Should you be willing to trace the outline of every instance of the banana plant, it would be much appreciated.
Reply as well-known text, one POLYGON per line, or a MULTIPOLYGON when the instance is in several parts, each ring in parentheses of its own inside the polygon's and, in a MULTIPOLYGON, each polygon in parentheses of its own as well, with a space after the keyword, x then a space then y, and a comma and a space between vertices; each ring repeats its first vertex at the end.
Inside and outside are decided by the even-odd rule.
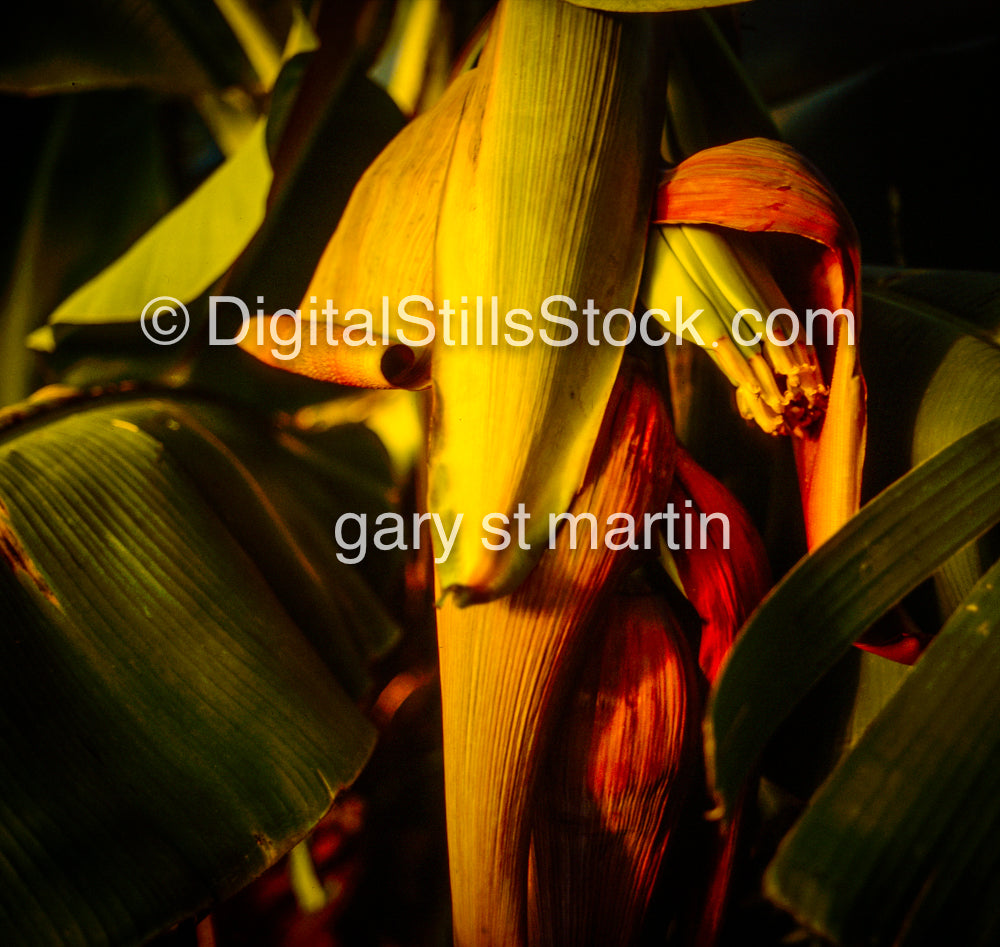
POLYGON ((387 801, 406 768, 427 794, 440 747, 450 896, 448 921, 396 939, 472 947, 739 943, 749 922, 761 943, 821 936, 838 944, 990 943, 995 931, 995 714, 975 712, 997 692, 995 578, 998 464, 995 282, 862 272, 857 229, 827 181, 780 133, 725 39, 732 23, 697 0, 508 0, 471 7, 438 0, 310 5, 217 3, 202 20, 163 0, 144 26, 121 16, 103 40, 44 28, 28 16, 22 57, 0 70, 4 90, 44 94, 129 85, 138 128, 150 128, 145 108, 171 96, 215 165, 177 190, 149 163, 122 178, 128 190, 163 189, 108 246, 48 262, 59 218, 60 159, 75 138, 72 103, 46 143, 2 316, 8 402, 31 390, 25 334, 53 385, 6 409, 0 434, 0 533, 4 562, 4 770, 0 774, 1 932, 10 943, 141 943, 188 917, 205 918, 196 937, 227 943, 226 908, 257 874, 286 872, 301 912, 368 943, 386 908, 369 889, 320 877, 326 835, 351 783, 372 801, 365 834, 410 800, 387 801), (411 707, 433 705, 439 687, 440 733, 419 766, 393 748, 411 707), (141 68, 121 51, 129 38, 145 51, 141 68), (919 350, 901 375, 890 352, 919 350))

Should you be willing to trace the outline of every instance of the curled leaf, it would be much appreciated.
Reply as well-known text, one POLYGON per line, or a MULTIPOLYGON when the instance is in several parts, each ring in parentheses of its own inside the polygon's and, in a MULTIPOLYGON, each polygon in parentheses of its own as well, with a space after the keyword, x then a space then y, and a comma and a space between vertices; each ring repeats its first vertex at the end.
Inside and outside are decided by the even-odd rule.
POLYGON ((280 314, 251 318, 246 333, 239 346, 265 364, 318 380, 371 389, 423 387, 428 360, 419 356, 407 345, 362 331, 353 339, 347 327, 313 320, 298 315, 280 314))
POLYGON ((452 591, 464 602, 493 597, 513 590, 535 563, 549 513, 564 513, 579 489, 621 359, 622 347, 611 343, 587 344, 582 330, 588 301, 604 316, 616 307, 633 307, 642 263, 662 98, 654 93, 660 73, 649 18, 617 18, 559 3, 512 0, 499 6, 458 134, 443 201, 436 251, 436 291, 455 306, 496 297, 502 327, 507 313, 533 330, 529 343, 476 344, 437 345, 433 365, 434 402, 429 461, 429 506, 449 525, 462 513, 473 526, 494 512, 511 517, 521 502, 532 517, 528 538, 535 551, 511 547, 499 552, 486 551, 477 529, 467 529, 436 573, 440 594, 452 591), (542 307, 546 301, 566 325, 546 324, 542 307))

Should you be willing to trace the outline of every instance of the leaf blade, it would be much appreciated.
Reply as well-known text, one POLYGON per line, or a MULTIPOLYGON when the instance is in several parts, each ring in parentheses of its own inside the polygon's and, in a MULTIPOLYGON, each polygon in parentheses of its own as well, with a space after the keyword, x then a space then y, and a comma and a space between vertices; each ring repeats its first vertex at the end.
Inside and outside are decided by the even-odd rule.
POLYGON ((186 304, 201 295, 237 257, 263 221, 272 172, 265 145, 266 121, 259 120, 234 156, 229 159, 184 202, 178 205, 112 264, 59 305, 50 318, 50 324, 126 322, 136 321, 148 301, 163 296, 172 296, 186 304))
POLYGON ((984 424, 910 472, 870 503, 825 545, 799 563, 750 619, 730 656, 712 697, 706 723, 706 747, 714 789, 720 804, 730 811, 767 740, 794 705, 868 626, 955 551, 1000 520, 1000 420, 984 424))

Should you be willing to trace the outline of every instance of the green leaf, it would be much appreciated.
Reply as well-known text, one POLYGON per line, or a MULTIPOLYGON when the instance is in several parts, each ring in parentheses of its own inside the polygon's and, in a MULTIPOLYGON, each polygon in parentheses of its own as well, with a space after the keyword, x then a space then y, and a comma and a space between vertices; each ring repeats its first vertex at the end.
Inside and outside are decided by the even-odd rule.
MULTIPOLYGON (((992 274, 889 271, 876 280, 868 279, 865 294, 866 326, 875 333, 872 346, 865 346, 863 357, 870 377, 872 441, 880 444, 879 459, 886 457, 892 440, 903 464, 918 463, 982 423, 1000 415, 1000 348, 990 334, 990 327, 1000 323, 1000 280, 992 274), (878 414, 879 405, 891 406, 892 412, 883 417, 878 414)), ((944 564, 934 578, 942 606, 942 619, 954 610, 982 573, 982 543, 969 545, 944 564)), ((987 548, 984 562, 992 562, 997 553, 987 548)))
POLYGON ((955 342, 969 331, 969 327, 957 325, 954 317, 948 311, 930 307, 892 289, 904 272, 865 270, 863 303, 864 323, 860 336, 861 358, 869 391, 869 442, 880 447, 866 456, 865 477, 866 496, 870 497, 908 471, 913 463, 913 435, 917 412, 931 379, 955 342))
POLYGON ((873 622, 957 550, 1000 520, 1000 419, 977 428, 906 475, 869 503, 824 545, 802 560, 783 580, 748 621, 729 658, 710 701, 706 724, 706 751, 717 800, 729 812, 769 738, 800 699, 873 622))
POLYGON ((911 671, 911 666, 903 664, 867 651, 859 651, 859 677, 849 725, 848 743, 853 746, 899 688, 911 671))
POLYGON ((811 803, 801 821, 785 839, 765 878, 768 896, 794 913, 804 923, 842 945, 894 944, 903 947, 949 943, 972 945, 996 944, 1000 928, 1000 768, 995 764, 1000 754, 1000 562, 985 575, 942 630, 881 715, 811 803))
POLYGON ((156 437, 197 485, 225 526, 255 563, 284 608, 354 700, 363 698, 369 686, 368 663, 383 654, 398 638, 398 629, 362 576, 367 565, 374 579, 392 574, 394 562, 386 552, 372 550, 354 569, 337 557, 341 551, 333 539, 338 517, 344 513, 365 514, 370 522, 388 509, 389 464, 374 435, 357 425, 338 428, 340 451, 357 462, 323 476, 316 476, 322 460, 311 455, 319 453, 287 433, 278 440, 262 433, 262 419, 253 415, 227 411, 188 399, 146 400, 121 409, 121 416, 156 437), (377 453, 382 463, 361 469, 366 453, 377 453))
POLYGON ((260 120, 237 152, 215 171, 190 197, 163 218, 114 263, 64 301, 50 318, 51 324, 127 322, 137 320, 149 301, 166 295, 185 304, 200 296, 233 262, 262 223, 272 175, 265 144, 266 121, 260 120))
POLYGON ((947 323, 960 329, 964 333, 973 335, 978 328, 985 340, 1000 346, 1000 274, 995 273, 937 270, 905 270, 877 269, 869 272, 878 280, 866 280, 867 289, 878 297, 891 301, 925 318, 947 323))
MULTIPOLYGON (((144 313, 148 302, 165 296, 173 313, 178 313, 177 301, 184 306, 201 295, 232 266, 264 222, 273 176, 268 147, 268 120, 261 117, 241 139, 238 148, 193 194, 159 221, 110 266, 64 301, 50 317, 50 324, 97 324, 134 321, 144 313)), ((252 58, 265 60, 269 83, 278 78, 278 66, 286 63, 293 78, 299 74, 301 54, 315 49, 316 39, 301 13, 293 16, 283 55, 272 56, 263 49, 269 44, 260 25, 239 0, 223 4, 240 39, 256 50, 252 58)), ((46 336, 35 340, 40 346, 48 346, 54 340, 46 336)), ((171 325, 183 324, 183 313, 171 325)))
POLYGON ((762 137, 779 140, 778 130, 735 54, 710 15, 705 12, 694 11, 671 18, 667 39, 668 75, 665 138, 669 160, 675 164, 699 150, 747 138, 762 137))
MULTIPOLYGON (((1000 346, 985 343, 975 336, 963 335, 952 344, 929 382, 920 403, 914 426, 912 453, 915 464, 983 422, 1000 416, 1000 346)), ((983 570, 983 560, 978 544, 971 544, 946 562, 935 578, 941 604, 945 614, 952 612, 971 589, 983 570)), ((993 310, 998 309, 994 299, 993 310)), ((984 561, 993 561, 991 556, 984 561)))
POLYGON ((282 517, 289 503, 271 499, 230 447, 236 422, 219 410, 146 398, 32 419, 5 433, 0 444, 0 608, 6 618, 0 636, 0 942, 14 945, 136 943, 236 890, 274 861, 317 822, 337 789, 354 779, 372 747, 374 732, 341 685, 357 686, 342 662, 360 644, 346 617, 329 601, 343 592, 337 575, 311 576, 297 524, 282 517), (311 644, 325 615, 327 635, 345 637, 323 651, 311 644), (289 603, 296 591, 313 589, 293 610, 289 603), (271 513, 270 531, 251 536, 271 513), (327 599, 314 584, 330 582, 327 599), (233 526, 239 512, 246 518, 241 530, 233 526))
MULTIPOLYGON (((933 376, 921 401, 914 428, 913 453, 914 462, 918 462, 952 440, 985 421, 1000 416, 1000 348, 985 344, 971 336, 963 336, 953 344, 933 376)), ((946 562, 935 578, 939 596, 945 614, 951 612, 969 591, 981 573, 983 566, 980 548, 972 543, 946 562)))
POLYGON ((36 137, 42 140, 29 177, 17 184, 28 191, 23 220, 16 220, 18 228, 10 275, 0 303, 0 362, 5 367, 0 382, 0 403, 9 404, 24 399, 35 386, 35 356, 24 344, 29 332, 42 324, 58 303, 127 249, 137 237, 167 211, 176 198, 164 147, 161 115, 139 92, 119 91, 28 102, 15 114, 21 120, 5 130, 27 148, 36 137))

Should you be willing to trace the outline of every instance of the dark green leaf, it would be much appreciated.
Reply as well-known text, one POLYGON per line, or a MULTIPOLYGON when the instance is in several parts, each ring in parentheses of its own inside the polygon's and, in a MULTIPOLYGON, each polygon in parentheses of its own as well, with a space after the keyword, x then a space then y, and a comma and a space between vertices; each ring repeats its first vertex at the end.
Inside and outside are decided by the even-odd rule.
MULTIPOLYGON (((0 90, 37 94, 139 86, 163 92, 193 95, 240 85, 254 87, 259 82, 251 62, 218 5, 181 0, 60 0, 46 4, 19 4, 11 10, 13 22, 6 22, 4 55, 0 59, 0 90)), ((237 2, 231 9, 245 6, 237 2)))
POLYGON ((671 17, 667 49, 668 63, 667 110, 665 129, 669 160, 675 163, 702 149, 752 137, 779 138, 777 129, 728 43, 709 14, 701 10, 671 17))
POLYGON ((766 876, 767 894, 810 926, 843 945, 893 944, 902 947, 945 944, 994 945, 1000 930, 1000 730, 1000 567, 998 563, 987 573, 942 630, 882 714, 812 802, 799 824, 783 843, 766 876))
POLYGON ((122 416, 157 438, 196 484, 222 522, 254 562, 285 609, 353 698, 362 699, 370 683, 366 667, 396 640, 398 630, 374 592, 361 577, 366 570, 391 590, 393 557, 368 545, 365 558, 354 568, 337 557, 340 550, 333 539, 337 520, 343 513, 366 514, 370 523, 388 508, 387 495, 391 484, 386 455, 374 435, 359 425, 338 428, 339 450, 358 461, 328 476, 319 477, 311 448, 287 433, 278 440, 263 431, 262 419, 187 400, 146 400, 121 408, 122 416), (376 454, 381 463, 362 467, 366 454, 376 454))
POLYGON ((271 183, 271 169, 264 143, 265 121, 260 120, 235 154, 220 167, 194 193, 147 232, 127 252, 61 304, 50 318, 52 324, 125 322, 137 320, 149 301, 168 296, 185 305, 202 294, 231 264, 253 236, 264 217, 266 199, 271 183))
POLYGON ((61 300, 101 270, 168 209, 175 199, 160 127, 162 116, 139 92, 122 91, 29 102, 21 110, 22 123, 6 130, 27 148, 35 137, 43 139, 30 181, 28 197, 16 241, 16 249, 0 312, 0 360, 5 368, 0 381, 0 403, 9 404, 26 397, 32 388, 35 356, 26 346, 26 336, 43 322, 61 300))
MULTIPOLYGON (((266 219, 232 272, 225 291, 244 299, 251 305, 261 295, 265 312, 298 307, 321 254, 335 229, 358 178, 406 122, 388 94, 358 72, 345 79, 334 100, 323 99, 317 113, 304 117, 293 110, 288 131, 290 144, 277 152, 285 171, 276 165, 276 176, 266 219), (304 137, 299 153, 291 154, 297 135, 304 137), (308 132, 299 127, 299 122, 308 122, 308 132)), ((311 85, 300 90, 305 101, 316 97, 311 85)), ((322 308, 326 300, 319 299, 316 308, 322 308)))
POLYGON ((905 680, 912 667, 867 651, 861 651, 859 655, 859 676, 847 739, 850 745, 855 744, 873 720, 888 702, 905 680))
POLYGON ((729 811, 768 740, 795 705, 869 625, 953 553, 1000 520, 1000 423, 999 419, 983 425, 910 472, 867 505, 824 545, 799 563, 774 590, 746 624, 712 696, 706 722, 707 754, 718 801, 729 811))
MULTIPOLYGON (((878 466, 885 464, 888 454, 895 453, 897 464, 919 463, 970 430, 1000 414, 1000 351, 988 329, 1000 321, 1000 282, 994 275, 943 272, 882 271, 877 279, 868 278, 865 293, 866 329, 873 337, 863 344, 863 356, 870 381, 871 429, 874 466, 870 478, 879 478, 878 466)), ((944 617, 951 613, 982 573, 980 544, 970 544, 945 563, 934 578, 944 617)), ((993 561, 998 552, 987 548, 985 562, 993 561)))
MULTIPOLYGON (((239 134, 238 148, 195 192, 170 212, 100 274, 63 301, 50 318, 50 324, 94 324, 135 321, 151 304, 150 315, 157 307, 149 301, 167 297, 164 301, 177 316, 170 326, 180 326, 185 320, 176 303, 186 305, 204 293, 234 262, 263 223, 273 175, 267 147, 267 118, 260 118, 247 132, 239 134)), ((298 57, 315 47, 315 37, 301 16, 296 16, 282 57, 277 50, 269 59, 269 84, 275 80, 282 63, 293 63, 289 70, 297 76, 301 67, 298 57)), ((240 24, 237 31, 251 47, 267 47, 270 41, 253 14, 238 1, 227 8, 240 24)), ((44 345, 48 338, 39 336, 38 343, 44 345)))

